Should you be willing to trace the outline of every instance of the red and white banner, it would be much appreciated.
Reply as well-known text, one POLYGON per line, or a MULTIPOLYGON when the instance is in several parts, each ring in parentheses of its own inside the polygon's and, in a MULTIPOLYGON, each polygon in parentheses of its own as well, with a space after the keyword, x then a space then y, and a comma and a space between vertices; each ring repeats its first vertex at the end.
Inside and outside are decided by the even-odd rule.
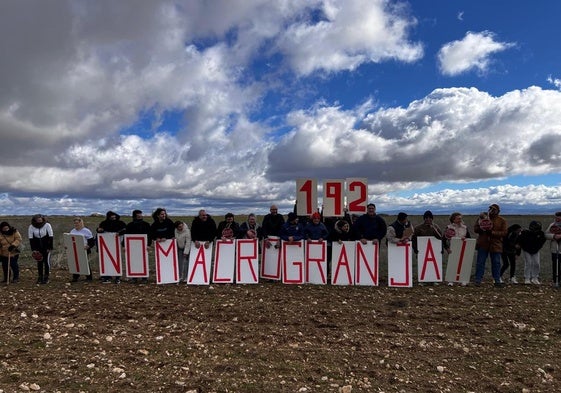
POLYGON ((285 284, 304 284, 304 241, 296 241, 292 242, 282 241, 281 245, 282 249, 282 282, 285 284))
POLYGON ((281 240, 277 237, 273 237, 269 236, 269 238, 263 241, 260 274, 260 278, 271 280, 281 280, 281 248, 280 250, 281 240))
POLYGON ((442 241, 434 237, 418 237, 417 240, 418 249, 417 262, 417 266, 418 282, 422 283, 431 282, 441 282, 443 278, 442 259, 442 241))
POLYGON ((97 237, 98 243, 99 266, 100 276, 122 276, 122 258, 121 254, 120 237, 115 233, 106 232, 102 233, 99 233, 97 237))
POLYGON ((327 284, 327 241, 314 241, 310 240, 305 242, 305 282, 312 284, 320 284, 324 285, 327 284))
POLYGON ((354 241, 345 241, 340 244, 337 242, 333 242, 332 247, 331 274, 331 280, 333 285, 354 285, 355 265, 355 252, 356 246, 354 241))
POLYGON ((317 211, 318 204, 317 191, 317 179, 297 179, 296 181, 297 209, 296 213, 300 216, 308 216, 317 211))
POLYGON ((457 238, 455 237, 450 240, 450 246, 451 252, 448 256, 448 260, 445 278, 446 282, 455 282, 468 283, 470 280, 473 262, 475 251, 476 239, 469 238, 465 239, 457 238))
POLYGON ((168 239, 162 242, 155 241, 154 243, 155 263, 156 271, 157 284, 167 284, 179 282, 179 270, 178 263, 177 244, 175 239, 168 239))
POLYGON ((191 249, 189 256, 189 260, 187 280, 187 285, 209 285, 210 283, 211 266, 213 249, 212 244, 207 248, 206 248, 201 244, 199 248, 195 248, 195 242, 192 242, 191 249))
POLYGON ((64 245, 66 250, 69 272, 73 274, 86 275, 90 275, 90 270, 87 253, 85 249, 85 240, 83 235, 79 235, 64 233, 63 236, 64 245))
POLYGON ((146 234, 128 234, 124 236, 126 276, 130 278, 148 278, 149 276, 148 238, 146 234))
POLYGON ((212 283, 234 283, 235 261, 235 240, 216 240, 215 245, 213 278, 212 279, 212 283))
POLYGON ((410 242, 405 243, 388 243, 388 286, 393 287, 412 287, 413 283, 412 266, 412 246, 410 242))
POLYGON ((346 178, 347 187, 347 191, 346 195, 347 199, 348 211, 349 214, 362 214, 366 213, 367 209, 368 193, 368 183, 366 178, 346 178))

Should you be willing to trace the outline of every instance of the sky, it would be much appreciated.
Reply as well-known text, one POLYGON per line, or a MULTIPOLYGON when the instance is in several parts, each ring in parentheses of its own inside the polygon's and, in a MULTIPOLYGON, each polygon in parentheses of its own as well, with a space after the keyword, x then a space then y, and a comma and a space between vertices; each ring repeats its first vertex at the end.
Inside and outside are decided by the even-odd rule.
POLYGON ((467 214, 485 210, 491 202, 500 204, 502 214, 550 214, 561 209, 561 30, 559 1, 463 0, 217 0, 213 1, 103 0, 2 0, 0 10, 0 215, 57 214, 82 215, 113 210, 127 217, 136 208, 149 213, 162 206, 172 215, 192 215, 204 207, 211 215, 265 213, 274 202, 285 215, 294 206, 297 178, 331 179, 368 178, 368 198, 382 214, 402 211, 417 215, 428 209, 443 215, 457 210, 467 214))

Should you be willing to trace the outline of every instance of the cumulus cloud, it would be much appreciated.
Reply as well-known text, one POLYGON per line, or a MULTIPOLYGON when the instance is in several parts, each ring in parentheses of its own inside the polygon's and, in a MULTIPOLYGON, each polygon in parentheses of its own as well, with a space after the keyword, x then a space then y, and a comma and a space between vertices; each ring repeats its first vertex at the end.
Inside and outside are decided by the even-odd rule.
POLYGON ((462 40, 453 41, 446 44, 438 51, 438 59, 440 70, 444 75, 453 76, 473 70, 483 73, 487 72, 492 60, 491 56, 497 53, 508 49, 514 46, 514 43, 502 42, 496 41, 494 33, 487 31, 481 32, 467 32, 465 36, 462 40))

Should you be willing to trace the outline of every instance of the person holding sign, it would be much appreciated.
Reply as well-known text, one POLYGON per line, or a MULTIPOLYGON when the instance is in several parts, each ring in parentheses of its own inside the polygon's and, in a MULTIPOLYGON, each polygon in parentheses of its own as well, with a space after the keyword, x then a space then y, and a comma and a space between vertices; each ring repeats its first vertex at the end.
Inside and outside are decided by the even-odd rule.
POLYGON ((191 245, 191 233, 189 228, 187 224, 181 221, 175 221, 175 238, 177 242, 177 248, 179 271, 179 282, 181 283, 186 282, 187 278, 188 268, 188 256, 190 251, 191 245))
POLYGON ((311 215, 311 221, 307 223, 304 229, 305 235, 306 240, 321 240, 319 241, 327 240, 329 233, 325 225, 321 221, 321 217, 320 213, 316 212, 311 215))
POLYGON ((477 243, 477 257, 476 262, 475 285, 478 286, 481 284, 485 271, 486 258, 490 255, 493 279, 495 287, 501 287, 505 286, 500 277, 501 258, 503 249, 503 240, 507 233, 507 224, 505 219, 499 216, 500 208, 498 204, 493 204, 489 206, 488 215, 488 219, 483 218, 477 220, 474 227, 474 231, 478 234, 477 243))
POLYGON ((291 211, 288 215, 288 220, 283 226, 281 230, 280 236, 281 240, 290 242, 299 241, 304 239, 304 229, 298 221, 299 221, 297 214, 291 211))
POLYGON ((414 228, 414 233, 412 239, 412 243, 413 249, 415 254, 418 254, 417 238, 422 237, 431 236, 441 240, 443 239, 442 232, 438 225, 433 222, 434 215, 430 210, 424 211, 423 218, 424 222, 414 228))
POLYGON ((225 240, 231 240, 239 238, 239 224, 234 221, 234 214, 230 212, 225 215, 225 220, 220 222, 217 229, 216 237, 225 240))
POLYGON ((242 223, 240 226, 240 235, 242 239, 262 239, 262 230, 261 225, 257 222, 255 213, 250 213, 248 216, 247 221, 242 223))
MULTIPOLYGON (((84 238, 84 247, 88 256, 91 254, 91 250, 95 245, 95 239, 90 229, 85 226, 82 218, 78 217, 73 218, 74 228, 68 233, 76 235, 82 235, 84 238)), ((91 282, 93 277, 91 265, 89 266, 90 274, 86 276, 86 282, 91 282)), ((72 282, 78 282, 80 274, 73 274, 72 282)), ((89 265, 89 259, 88 262, 89 265)))
POLYGON ((217 227, 215 222, 210 215, 207 214, 206 210, 202 209, 198 212, 198 216, 194 218, 191 229, 192 241, 193 239, 196 248, 198 248, 202 245, 204 245, 205 249, 208 249, 213 242, 216 236, 217 227))
POLYGON ((411 241, 414 231, 413 225, 409 222, 407 214, 403 212, 399 212, 396 221, 389 225, 387 231, 387 235, 386 235, 388 243, 401 244, 405 244, 411 241))
POLYGON ((3 282, 7 284, 11 282, 16 284, 19 280, 19 266, 18 262, 22 240, 21 234, 7 222, 2 222, 0 225, 0 259, 2 263, 3 275, 3 282), (10 270, 11 272, 11 281, 10 278, 10 270))
MULTIPOLYGON (((108 211, 106 214, 106 219, 102 221, 99 225, 97 229, 97 233, 112 233, 116 235, 114 236, 120 237, 124 235, 126 231, 126 226, 125 222, 120 219, 120 215, 112 211, 108 211)), ((102 283, 110 283, 111 281, 110 277, 104 275, 101 279, 102 283)), ((120 277, 116 276, 114 280, 115 285, 121 283, 120 277)))
POLYGON ((360 240, 362 244, 367 244, 368 240, 374 243, 378 243, 386 236, 387 230, 387 225, 384 219, 376 214, 376 208, 375 204, 371 203, 367 205, 367 213, 358 218, 353 226, 353 231, 355 240, 360 240))
MULTIPOLYGON (((265 241, 264 243, 267 248, 271 247, 271 243, 267 239, 270 237, 280 238, 280 233, 282 228, 285 223, 284 217, 278 213, 278 207, 275 205, 271 205, 269 214, 265 215, 262 225, 262 234, 265 241)), ((276 246, 278 249, 278 242, 276 246)))

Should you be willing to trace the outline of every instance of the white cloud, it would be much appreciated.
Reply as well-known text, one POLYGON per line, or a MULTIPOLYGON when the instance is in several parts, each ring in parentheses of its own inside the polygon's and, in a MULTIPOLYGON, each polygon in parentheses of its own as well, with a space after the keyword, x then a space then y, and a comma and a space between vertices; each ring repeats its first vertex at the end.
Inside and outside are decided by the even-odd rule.
POLYGON ((440 70, 444 75, 454 76, 474 69, 482 73, 487 72, 491 62, 491 56, 497 53, 509 49, 515 45, 512 43, 496 41, 494 33, 487 31, 477 33, 473 32, 467 32, 463 40, 453 41, 446 44, 438 51, 438 58, 440 70))
POLYGON ((553 78, 550 74, 547 79, 547 81, 558 89, 561 90, 561 79, 557 78, 553 78))

